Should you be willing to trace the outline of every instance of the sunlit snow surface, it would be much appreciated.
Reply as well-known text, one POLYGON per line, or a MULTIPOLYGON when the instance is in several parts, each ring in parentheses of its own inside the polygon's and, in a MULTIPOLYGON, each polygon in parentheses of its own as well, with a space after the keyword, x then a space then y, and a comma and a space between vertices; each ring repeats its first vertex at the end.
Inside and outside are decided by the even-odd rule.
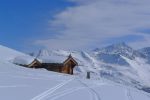
MULTIPOLYGON (((31 69, 18 66, 12 63, 12 59, 21 56, 28 56, 24 54, 8 48, 1 46, 0 47, 0 96, 0 100, 150 100, 150 95, 147 93, 136 89, 129 86, 122 85, 120 84, 114 83, 111 81, 106 80, 106 78, 101 78, 99 77, 99 73, 94 73, 91 75, 92 79, 88 80, 86 78, 86 74, 82 73, 80 73, 80 74, 75 72, 75 75, 69 75, 52 72, 48 71, 44 69, 31 69)), ((93 73, 95 68, 98 69, 99 66, 96 64, 99 64, 96 60, 86 53, 84 52, 79 53, 73 52, 75 53, 72 53, 76 60, 81 61, 80 66, 80 71, 93 70, 93 73), (86 62, 88 66, 83 66, 86 62), (91 64, 92 66, 90 70, 90 68, 91 64)), ((146 77, 147 78, 139 81, 147 82, 145 84, 149 81, 147 77, 148 75, 142 72, 147 72, 147 68, 145 65, 146 69, 145 69, 141 72, 142 69, 136 71, 136 68, 133 68, 138 75, 141 74, 140 79, 144 78, 146 77)), ((139 60, 140 59, 136 59, 136 61, 132 62, 132 61, 128 59, 130 64, 138 64, 139 60)), ((129 77, 131 77, 136 78, 136 74, 134 77, 133 75, 129 73, 129 77)), ((118 67, 117 71, 118 70, 122 70, 124 69, 118 67)), ((65 53, 61 53, 63 54, 67 56, 69 53, 64 54, 65 53)), ((100 70, 104 70, 102 67, 100 70)), ((113 79, 116 80, 116 78, 113 79)), ((140 61, 141 63, 141 58, 140 61)))
POLYGON ((73 76, 51 72, 45 70, 41 70, 24 68, 14 65, 8 62, 0 62, 0 100, 150 100, 150 96, 148 94, 138 90, 123 86, 107 81, 103 79, 95 79, 87 80, 78 76, 73 76))

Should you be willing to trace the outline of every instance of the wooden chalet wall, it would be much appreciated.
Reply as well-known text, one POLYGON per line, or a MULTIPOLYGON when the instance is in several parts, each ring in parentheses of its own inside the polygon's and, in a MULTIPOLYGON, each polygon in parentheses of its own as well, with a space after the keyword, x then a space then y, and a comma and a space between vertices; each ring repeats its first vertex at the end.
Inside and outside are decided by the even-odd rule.
POLYGON ((42 67, 50 71, 60 72, 61 74, 61 69, 63 66, 63 64, 53 63, 44 63, 43 62, 42 67))
POLYGON ((71 74, 72 76, 73 72, 73 68, 79 64, 71 57, 73 56, 69 56, 68 59, 67 59, 62 63, 42 63, 36 59, 30 64, 27 66, 30 68, 44 68, 50 71, 53 71, 61 73, 71 74))
POLYGON ((76 65, 76 63, 75 63, 71 60, 70 60, 66 63, 65 63, 62 69, 62 73, 73 74, 73 69, 76 65))
POLYGON ((33 68, 42 68, 42 63, 36 59, 32 62, 32 63, 28 65, 28 67, 33 68))
POLYGON ((72 62, 74 61, 69 60, 71 61, 69 61, 65 64, 59 64, 57 63, 58 64, 54 63, 47 64, 49 63, 44 63, 43 62, 42 67, 48 69, 46 70, 53 71, 63 73, 69 74, 73 74, 73 68, 77 65, 72 62))

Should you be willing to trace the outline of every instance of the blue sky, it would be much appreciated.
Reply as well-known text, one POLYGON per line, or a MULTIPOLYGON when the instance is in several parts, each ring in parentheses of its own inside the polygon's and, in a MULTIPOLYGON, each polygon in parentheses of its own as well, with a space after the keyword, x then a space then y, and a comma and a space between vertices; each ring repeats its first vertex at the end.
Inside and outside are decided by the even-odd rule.
POLYGON ((0 44, 16 49, 21 51, 28 52, 36 50, 40 48, 57 49, 69 49, 86 50, 95 48, 100 47, 114 43, 121 42, 127 42, 131 46, 137 49, 143 47, 150 46, 150 19, 149 21, 150 15, 150 11, 149 0, 142 0, 144 1, 138 0, 124 0, 1 0, 0 3, 0 44))
POLYGON ((33 40, 34 40, 48 36, 43 34, 49 34, 50 36, 55 34, 48 30, 49 25, 48 22, 48 21, 53 18, 53 15, 58 12, 59 12, 67 7, 71 5, 71 3, 66 2, 62 0, 1 0, 0 3, 0 44, 13 48, 18 50, 25 51, 27 51, 23 49, 33 49, 37 46, 34 45, 32 44, 33 40))

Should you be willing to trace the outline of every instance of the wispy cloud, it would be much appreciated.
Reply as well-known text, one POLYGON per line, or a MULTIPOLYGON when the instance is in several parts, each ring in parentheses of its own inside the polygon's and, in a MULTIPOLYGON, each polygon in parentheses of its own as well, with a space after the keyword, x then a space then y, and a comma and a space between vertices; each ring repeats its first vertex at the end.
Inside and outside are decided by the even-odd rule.
MULTIPOLYGON (((50 21, 51 28, 54 32, 58 33, 56 37, 52 39, 40 40, 36 41, 37 44, 43 45, 47 47, 47 48, 58 49, 86 49, 92 46, 100 46, 104 44, 109 39, 115 39, 121 37, 126 37, 130 35, 134 36, 135 34, 135 38, 134 41, 129 41, 131 45, 136 45, 137 41, 136 40, 136 36, 141 36, 141 41, 138 40, 138 44, 140 41, 144 46, 146 46, 150 44, 148 43, 144 43, 143 40, 145 41, 149 35, 144 30, 144 32, 140 30, 138 32, 138 29, 145 28, 149 31, 150 22, 149 17, 150 19, 150 13, 149 9, 150 9, 149 3, 150 5, 150 0, 69 0, 67 1, 74 2, 78 5, 70 7, 69 7, 63 11, 57 14, 54 19, 50 21), (147 35, 144 34, 146 33, 147 35)), ((128 43, 128 38, 126 40, 128 43)))

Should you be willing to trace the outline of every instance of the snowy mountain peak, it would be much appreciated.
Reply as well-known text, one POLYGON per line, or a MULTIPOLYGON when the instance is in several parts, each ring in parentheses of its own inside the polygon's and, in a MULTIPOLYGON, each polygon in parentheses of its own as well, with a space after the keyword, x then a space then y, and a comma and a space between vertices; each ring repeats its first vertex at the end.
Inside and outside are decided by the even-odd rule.
POLYGON ((97 54, 95 55, 100 54, 116 54, 126 57, 130 59, 134 59, 136 57, 144 57, 142 56, 144 55, 139 52, 133 49, 125 43, 123 42, 121 43, 119 43, 108 46, 104 48, 98 50, 98 48, 95 52, 94 50, 94 54, 97 54))
POLYGON ((113 44, 104 48, 100 49, 99 50, 99 51, 103 51, 109 53, 115 53, 113 54, 120 52, 127 52, 132 51, 133 53, 133 49, 123 42, 121 43, 113 44))
POLYGON ((139 50, 139 52, 143 53, 145 56, 150 57, 150 47, 146 47, 144 48, 139 50))
MULTIPOLYGON (((106 47, 105 48, 110 49, 131 49, 131 47, 129 47, 125 42, 121 42, 119 43, 113 44, 106 47)), ((104 48, 97 48, 93 50, 93 51, 97 52, 103 50, 104 48)))
POLYGON ((120 42, 112 45, 115 45, 121 47, 121 46, 124 47, 130 47, 124 42, 120 42))
POLYGON ((39 51, 37 55, 37 57, 44 56, 49 56, 49 51, 45 49, 43 49, 39 51))

